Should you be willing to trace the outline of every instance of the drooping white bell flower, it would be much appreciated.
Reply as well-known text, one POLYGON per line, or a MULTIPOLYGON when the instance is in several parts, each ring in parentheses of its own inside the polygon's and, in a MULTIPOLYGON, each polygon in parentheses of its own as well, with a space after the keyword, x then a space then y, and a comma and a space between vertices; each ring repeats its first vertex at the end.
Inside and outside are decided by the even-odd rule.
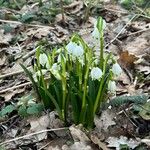
POLYGON ((114 63, 116 64, 113 64, 112 69, 113 74, 117 76, 119 76, 122 72, 122 70, 119 64, 118 63, 114 63))
POLYGON ((70 42, 66 47, 67 50, 69 55, 70 55, 73 61, 76 61, 76 59, 79 60, 79 61, 82 65, 83 67, 84 63, 84 50, 81 44, 79 44, 79 45, 74 42, 70 42))
POLYGON ((108 89, 111 93, 115 94, 116 92, 116 83, 117 82, 113 81, 110 80, 108 84, 108 89))
POLYGON ((54 63, 51 68, 52 71, 59 71, 60 70, 60 66, 56 63, 54 63))
POLYGON ((83 47, 80 45, 76 45, 75 49, 74 50, 73 52, 72 50, 72 54, 73 56, 79 58, 77 57, 82 57, 84 53, 83 47))
POLYGON ((81 57, 84 53, 84 52, 83 48, 81 44, 79 45, 78 45, 74 42, 71 41, 66 47, 66 48, 68 52, 68 54, 72 55, 74 57, 81 57))
POLYGON ((96 67, 94 67, 91 71, 91 76, 92 80, 100 80, 100 79, 102 76, 102 72, 100 68, 96 67))
POLYGON ((75 49, 77 44, 71 41, 70 41, 68 45, 67 44, 66 48, 68 52, 69 55, 70 53, 70 56, 75 49))
POLYGON ((42 54, 40 54, 39 59, 39 63, 43 66, 48 63, 48 58, 46 54, 44 53, 42 54))

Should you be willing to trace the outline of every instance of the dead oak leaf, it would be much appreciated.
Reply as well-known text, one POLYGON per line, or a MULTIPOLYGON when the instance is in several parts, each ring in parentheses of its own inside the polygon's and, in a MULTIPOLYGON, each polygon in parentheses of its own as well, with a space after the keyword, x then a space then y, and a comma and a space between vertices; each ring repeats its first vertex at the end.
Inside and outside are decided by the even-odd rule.
POLYGON ((123 51, 122 53, 121 51, 118 62, 120 63, 123 68, 125 68, 129 69, 129 70, 134 68, 134 62, 138 60, 138 59, 135 55, 131 54, 130 55, 128 51, 123 51))

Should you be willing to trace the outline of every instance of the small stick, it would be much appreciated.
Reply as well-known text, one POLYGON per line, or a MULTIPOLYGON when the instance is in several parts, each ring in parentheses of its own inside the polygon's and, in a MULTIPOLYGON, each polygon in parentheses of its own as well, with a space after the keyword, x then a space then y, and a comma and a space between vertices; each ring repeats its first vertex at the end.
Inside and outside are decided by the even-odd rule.
POLYGON ((23 61, 24 61, 31 56, 36 52, 36 49, 34 49, 22 57, 23 61))
POLYGON ((0 19, 0 22, 9 23, 21 25, 24 25, 33 27, 37 27, 46 28, 47 27, 48 28, 55 29, 53 27, 44 25, 30 24, 23 23, 18 21, 6 20, 0 19))
POLYGON ((41 134, 41 133, 54 131, 65 130, 67 129, 68 131, 68 127, 65 127, 63 128, 49 129, 43 130, 33 133, 22 136, 9 140, 5 141, 1 143, 0 144, 1 145, 2 145, 12 142, 17 141, 21 139, 27 138, 34 135, 41 134))
POLYGON ((13 90, 19 88, 23 87, 27 85, 31 85, 33 83, 29 82, 27 82, 22 84, 21 84, 17 86, 15 86, 5 89, 1 91, 0 90, 0 94, 13 90))
POLYGON ((126 11, 120 11, 116 9, 112 9, 105 6, 102 8, 107 10, 110 11, 117 13, 124 14, 128 14, 128 12, 126 11))
MULTIPOLYGON (((24 73, 24 70, 18 70, 20 71, 13 72, 7 73, 9 74, 0 75, 0 79, 11 76, 21 74, 19 73, 24 73)), ((30 67, 26 68, 28 69, 32 68, 30 67)))
POLYGON ((45 148, 50 144, 51 144, 53 140, 47 143, 38 150, 41 150, 45 148))
POLYGON ((130 36, 135 35, 139 33, 145 32, 150 30, 150 28, 146 28, 148 29, 139 30, 139 31, 127 34, 127 36, 130 36))

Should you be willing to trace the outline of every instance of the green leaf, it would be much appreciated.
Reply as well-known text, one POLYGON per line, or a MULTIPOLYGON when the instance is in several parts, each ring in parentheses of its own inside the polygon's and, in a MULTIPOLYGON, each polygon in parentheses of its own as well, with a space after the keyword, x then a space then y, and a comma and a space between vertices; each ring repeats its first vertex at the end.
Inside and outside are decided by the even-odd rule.
POLYGON ((31 104, 27 109, 27 114, 33 115, 37 115, 41 113, 44 109, 43 104, 39 103, 37 104, 31 104))
POLYGON ((15 110, 16 110, 16 107, 13 105, 9 105, 7 106, 0 111, 0 116, 3 117, 8 114, 9 114, 15 110))
POLYGON ((48 90, 43 88, 44 87, 40 87, 40 89, 41 89, 46 92, 46 93, 49 97, 50 99, 53 103, 54 104, 59 115, 61 118, 61 110, 56 100, 48 90))
POLYGON ((27 110, 26 106, 22 105, 23 106, 20 106, 18 110, 18 114, 23 117, 27 117, 28 116, 27 111, 27 110))
POLYGON ((120 106, 127 103, 142 104, 146 103, 147 99, 148 101, 149 96, 145 95, 137 95, 133 96, 120 96, 115 98, 110 101, 110 105, 114 107, 120 106))
POLYGON ((139 112, 139 114, 144 120, 150 120, 150 102, 145 103, 141 108, 143 109, 139 112))
POLYGON ((29 23, 33 21, 33 20, 36 16, 32 14, 26 13, 27 14, 23 14, 21 17, 21 21, 25 23, 29 23))
POLYGON ((31 81, 34 89, 38 97, 36 98, 40 99, 40 96, 38 88, 38 84, 35 82, 31 72, 22 64, 19 65, 23 68, 23 69, 31 81))

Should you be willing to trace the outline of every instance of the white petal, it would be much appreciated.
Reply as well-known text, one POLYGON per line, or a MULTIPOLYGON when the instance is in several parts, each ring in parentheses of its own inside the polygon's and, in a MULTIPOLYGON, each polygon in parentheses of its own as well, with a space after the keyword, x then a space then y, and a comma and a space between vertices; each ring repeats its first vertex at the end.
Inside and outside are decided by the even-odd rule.
POLYGON ((114 75, 119 76, 122 72, 122 70, 119 64, 117 63, 115 63, 112 67, 112 73, 113 71, 114 75))
POLYGON ((100 80, 100 79, 102 76, 102 72, 100 68, 96 67, 94 67, 91 71, 91 76, 92 80, 100 80))
POLYGON ((48 61, 47 55, 43 53, 44 54, 40 54, 39 58, 39 62, 43 67, 48 61))
POLYGON ((116 85, 115 81, 109 81, 108 85, 108 89, 111 93, 115 94, 116 92, 116 85))
POLYGON ((59 71, 60 70, 60 66, 56 63, 54 63, 51 68, 52 71, 59 71))
POLYGON ((76 45, 75 49, 72 51, 72 55, 75 57, 81 57, 82 56, 84 52, 83 47, 76 45))
POLYGON ((98 40, 100 39, 100 34, 97 28, 96 27, 92 33, 92 37, 98 40))
POLYGON ((72 53, 76 47, 77 45, 77 44, 71 41, 66 47, 66 48, 68 52, 68 54, 72 54, 72 53))

